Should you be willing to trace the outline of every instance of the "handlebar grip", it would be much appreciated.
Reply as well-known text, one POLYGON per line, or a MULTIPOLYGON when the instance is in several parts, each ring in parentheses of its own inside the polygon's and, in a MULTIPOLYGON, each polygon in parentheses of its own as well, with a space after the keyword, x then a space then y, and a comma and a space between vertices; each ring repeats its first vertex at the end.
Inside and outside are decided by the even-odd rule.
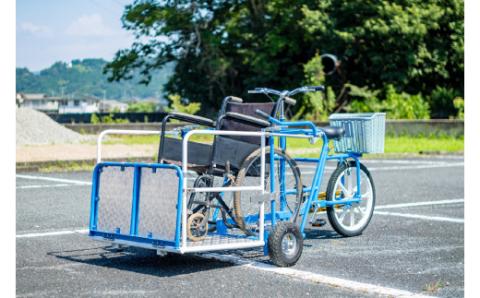
POLYGON ((315 91, 324 91, 325 89, 325 87, 323 86, 309 86, 309 88, 313 89, 315 91))
POLYGON ((297 101, 294 99, 289 97, 285 97, 284 100, 285 103, 289 105, 293 106, 295 105, 297 101))
POLYGON ((266 119, 269 119, 270 115, 261 110, 258 109, 254 112, 256 112, 256 114, 266 119))
POLYGON ((243 99, 238 97, 233 96, 229 96, 228 99, 230 102, 243 103, 243 99))
POLYGON ((257 90, 248 90, 247 93, 251 94, 255 94, 262 93, 257 90))

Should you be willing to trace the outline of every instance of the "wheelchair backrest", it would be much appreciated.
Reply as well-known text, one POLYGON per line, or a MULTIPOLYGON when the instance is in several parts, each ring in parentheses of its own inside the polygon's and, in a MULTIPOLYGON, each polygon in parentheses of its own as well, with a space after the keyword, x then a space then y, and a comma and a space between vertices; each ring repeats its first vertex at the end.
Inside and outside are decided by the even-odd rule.
MULTIPOLYGON (((212 161, 218 168, 224 166, 228 160, 232 169, 239 169, 242 163, 249 154, 258 149, 261 141, 259 137, 251 136, 217 136, 215 139, 212 161)), ((259 118, 255 111, 258 109, 273 116, 275 109, 275 102, 259 103, 236 103, 232 102, 227 105, 225 112, 234 112, 259 118)), ((261 131, 258 126, 242 123, 233 119, 225 118, 218 124, 220 125, 216 128, 221 130, 244 131, 261 131)), ((266 145, 268 145, 268 138, 266 141, 266 145)))
MULTIPOLYGON (((274 112, 276 103, 272 102, 252 103, 241 103, 229 102, 226 108, 226 112, 234 112, 258 118, 259 116, 254 112, 258 109, 272 116, 274 112)), ((221 130, 246 131, 259 131, 260 129, 258 126, 250 125, 238 122, 232 119, 224 119, 221 124, 220 127, 221 130)), ((253 144, 260 145, 260 138, 251 136, 232 136, 231 138, 253 144)))

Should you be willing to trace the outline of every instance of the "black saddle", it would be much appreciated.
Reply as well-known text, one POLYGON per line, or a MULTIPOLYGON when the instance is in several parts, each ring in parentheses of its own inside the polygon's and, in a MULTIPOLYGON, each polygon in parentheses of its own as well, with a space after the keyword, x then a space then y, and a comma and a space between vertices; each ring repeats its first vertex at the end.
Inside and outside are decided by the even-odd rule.
POLYGON ((329 139, 340 139, 345 133, 345 129, 342 127, 337 127, 328 126, 324 127, 320 127, 320 128, 326 135, 329 139))

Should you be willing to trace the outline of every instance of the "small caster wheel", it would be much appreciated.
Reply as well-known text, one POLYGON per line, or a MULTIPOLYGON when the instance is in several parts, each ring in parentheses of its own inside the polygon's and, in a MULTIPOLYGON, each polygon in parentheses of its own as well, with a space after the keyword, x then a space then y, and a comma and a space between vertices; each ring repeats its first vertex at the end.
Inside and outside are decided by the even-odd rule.
POLYGON ((192 241, 199 241, 204 240, 208 232, 208 221, 202 213, 195 213, 190 216, 189 217, 187 223, 187 234, 188 238, 192 241))
POLYGON ((303 237, 298 226, 290 222, 278 222, 274 228, 268 239, 268 244, 269 256, 273 264, 280 267, 289 267, 295 265, 302 253, 303 249, 303 237))

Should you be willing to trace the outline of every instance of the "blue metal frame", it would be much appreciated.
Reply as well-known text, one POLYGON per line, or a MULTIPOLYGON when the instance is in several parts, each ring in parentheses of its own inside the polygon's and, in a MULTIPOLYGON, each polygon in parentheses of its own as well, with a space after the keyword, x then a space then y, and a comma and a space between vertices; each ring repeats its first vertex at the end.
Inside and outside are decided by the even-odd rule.
MULTIPOLYGON (((120 240, 148 244, 157 247, 167 246, 179 250, 181 246, 181 231, 183 183, 184 179, 182 171, 179 166, 169 164, 143 163, 104 162, 96 165, 93 172, 90 219, 90 235, 112 240, 120 240), (146 237, 138 235, 141 177, 143 168, 158 169, 166 168, 175 170, 179 179, 177 199, 177 208, 175 234, 174 239, 154 239, 151 234, 146 237), (118 167, 122 168, 133 167, 134 171, 130 226, 129 234, 119 231, 97 231, 99 193, 101 172, 104 167, 118 167)), ((279 183, 279 197, 280 203, 277 207, 275 197, 271 201, 271 213, 265 214, 265 221, 270 221, 273 227, 279 220, 290 220, 293 215, 287 208, 287 195, 295 194, 297 189, 286 189, 286 179, 285 174, 286 160, 275 154, 275 137, 279 138, 278 145, 280 150, 285 151, 287 147, 287 135, 301 135, 323 139, 319 158, 295 158, 297 162, 317 163, 311 187, 303 187, 303 193, 308 194, 307 200, 300 212, 301 217, 300 230, 303 235, 307 220, 307 215, 311 207, 318 208, 332 206, 340 204, 347 205, 360 202, 360 160, 361 154, 355 153, 346 153, 329 155, 328 138, 321 128, 317 128, 311 121, 298 121, 290 122, 269 117, 269 121, 277 126, 271 132, 279 134, 281 136, 269 136, 270 151, 269 155, 270 161, 270 192, 275 193, 275 183, 279 183), (352 199, 341 199, 332 201, 318 200, 318 197, 324 174, 325 167, 328 160, 336 160, 340 163, 349 160, 354 160, 356 164, 357 178, 357 192, 352 199), (276 181, 274 172, 275 168, 274 161, 280 160, 280 180, 276 181), (306 126, 310 128, 295 128, 306 126)), ((227 226, 218 217, 219 211, 217 207, 212 215, 217 224, 217 230, 215 234, 229 235, 227 226)), ((245 221, 258 222, 258 214, 247 217, 245 221)), ((268 239, 269 230, 265 229, 265 239, 268 239)), ((264 248, 267 252, 267 242, 264 248)))
POLYGON ((181 169, 177 165, 165 164, 139 163, 115 162, 103 162, 96 165, 93 172, 92 184, 89 235, 101 237, 112 240, 116 239, 121 240, 150 244, 154 246, 170 246, 176 249, 180 249, 181 231, 182 193, 183 193, 183 174, 181 169), (174 169, 179 179, 177 199, 177 207, 175 236, 173 240, 167 239, 156 239, 148 237, 144 237, 138 236, 139 211, 141 172, 143 168, 149 168, 154 170, 159 169, 174 169), (134 171, 132 201, 130 228, 129 234, 123 234, 119 231, 117 232, 97 231, 99 194, 100 182, 100 177, 103 167, 121 167, 119 168, 133 167, 134 171))
MULTIPOLYGON (((317 208, 332 206, 341 204, 344 205, 349 205, 353 203, 357 203, 361 201, 360 188, 360 163, 359 159, 362 155, 358 153, 346 153, 329 155, 328 138, 321 128, 317 128, 311 121, 284 121, 284 119, 276 119, 270 116, 268 119, 271 123, 276 125, 276 130, 271 131, 279 134, 296 135, 303 135, 310 136, 314 138, 321 137, 322 141, 322 145, 320 154, 318 158, 295 158, 295 161, 302 162, 316 163, 317 165, 312 182, 311 188, 305 187, 302 193, 309 193, 308 198, 303 210, 300 210, 300 215, 307 215, 313 204, 317 208), (337 160, 341 162, 354 159, 357 173, 357 191, 353 199, 342 199, 333 201, 317 200, 322 182, 325 167, 328 160, 337 160), (307 126, 310 129, 293 129, 290 127, 299 127, 303 127, 307 126)), ((273 226, 278 218, 289 219, 284 210, 286 203, 286 194, 295 194, 297 190, 291 189, 292 190, 280 189, 280 211, 275 210, 275 201, 272 199, 272 213, 276 215, 266 214, 266 218, 271 218, 273 226)), ((286 136, 278 136, 279 140, 279 146, 282 151, 286 150, 286 136)), ((307 216, 302 216, 302 220, 300 224, 300 230, 304 235, 304 231, 307 221, 307 216)), ((283 168, 281 168, 281 174, 280 183, 284 186, 285 177, 284 168, 285 162, 283 159, 283 168)), ((275 190, 273 175, 271 175, 271 192, 275 190)), ((270 157, 272 162, 274 160, 273 149, 271 149, 270 157)), ((274 142, 270 141, 271 147, 274 142)), ((273 162, 270 163, 272 168, 273 162)))

